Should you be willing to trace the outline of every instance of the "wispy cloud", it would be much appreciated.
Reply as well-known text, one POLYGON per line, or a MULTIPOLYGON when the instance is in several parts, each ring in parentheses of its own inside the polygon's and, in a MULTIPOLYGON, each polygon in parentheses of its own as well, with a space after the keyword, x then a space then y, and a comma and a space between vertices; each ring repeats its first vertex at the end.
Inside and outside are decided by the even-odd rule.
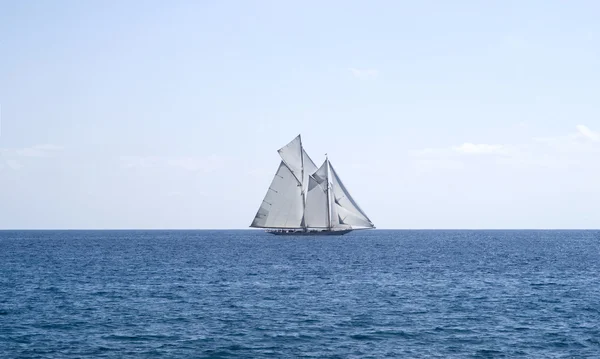
POLYGON ((19 156, 28 157, 51 157, 59 151, 63 150, 64 147, 50 144, 41 144, 25 148, 14 149, 15 154, 19 156))
POLYGON ((414 168, 420 173, 424 173, 431 172, 437 170, 461 170, 465 168, 465 163, 459 160, 450 158, 441 157, 439 158, 420 158, 413 164, 417 167, 414 168))
POLYGON ((438 170, 462 170, 466 168, 467 158, 474 156, 503 156, 509 154, 509 147, 503 145, 493 144, 475 144, 466 142, 460 145, 442 148, 428 148, 412 151, 415 162, 416 170, 421 173, 426 173, 438 170))
POLYGON ((412 151, 412 155, 421 156, 450 157, 464 155, 501 155, 508 154, 511 149, 509 145, 491 144, 476 144, 467 142, 460 145, 443 148, 428 148, 412 151))
MULTIPOLYGON (((22 168, 23 168, 23 164, 17 160, 13 159, 6 159, 5 162, 6 166, 14 170, 18 170, 22 168)), ((2 168, 1 164, 0 163, 0 168, 2 168)))
POLYGON ((483 144, 463 143, 462 145, 453 147, 452 149, 457 152, 461 154, 477 154, 481 155, 492 154, 505 154, 509 151, 507 149, 504 145, 494 144, 483 144))
POLYGON ((380 75, 380 71, 376 69, 368 68, 363 69, 355 68, 349 68, 349 70, 355 78, 366 80, 364 79, 372 79, 377 77, 380 75))
POLYGON ((535 145, 544 147, 548 151, 559 153, 565 156, 585 156, 593 154, 596 155, 600 154, 600 134, 584 125, 576 125, 576 132, 569 133, 565 135, 549 137, 537 137, 533 139, 535 145))
POLYGON ((586 126, 584 125, 577 125, 576 127, 578 131, 579 134, 585 138, 594 141, 600 141, 600 133, 593 131, 586 126))
POLYGON ((575 143, 580 143, 582 144, 590 142, 600 142, 600 133, 592 130, 588 127, 584 125, 577 125, 576 128, 577 132, 568 133, 568 134, 559 136, 541 137, 535 137, 533 140, 536 142, 560 144, 575 143))
POLYGON ((49 144, 40 144, 32 146, 21 148, 0 148, 0 154, 10 157, 50 157, 63 150, 65 148, 57 145, 49 144))
POLYGON ((143 168, 166 167, 178 168, 189 171, 196 171, 211 172, 223 167, 228 160, 225 156, 212 155, 202 157, 186 156, 121 156, 119 160, 122 166, 126 168, 143 168))
MULTIPOLYGON (((419 163, 425 161, 431 166, 440 163, 446 164, 450 161, 457 161, 461 158, 467 162, 467 155, 483 155, 493 157, 496 164, 538 166, 557 168, 566 168, 570 166, 587 164, 588 166, 597 163, 596 157, 600 154, 600 134, 584 125, 578 125, 575 132, 568 133, 564 135, 551 137, 533 137, 530 142, 515 144, 491 144, 466 142, 460 145, 440 148, 427 148, 411 152, 419 163)), ((445 164, 439 168, 446 168, 445 164)))
POLYGON ((15 170, 18 170, 24 167, 23 161, 29 158, 46 158, 53 157, 58 153, 64 149, 64 147, 51 144, 39 144, 34 146, 19 148, 0 148, 0 168, 7 168, 15 170))

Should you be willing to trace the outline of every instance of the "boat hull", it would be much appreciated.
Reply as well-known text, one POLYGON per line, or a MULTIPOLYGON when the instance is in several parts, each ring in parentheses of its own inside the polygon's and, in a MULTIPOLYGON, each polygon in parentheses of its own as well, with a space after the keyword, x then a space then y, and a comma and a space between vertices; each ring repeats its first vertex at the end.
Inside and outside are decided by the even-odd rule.
POLYGON ((304 231, 298 230, 296 231, 292 230, 288 231, 274 230, 269 230, 265 232, 275 235, 299 236, 322 236, 331 235, 340 236, 348 233, 352 231, 352 229, 348 229, 346 230, 332 230, 310 231, 312 230, 304 231))

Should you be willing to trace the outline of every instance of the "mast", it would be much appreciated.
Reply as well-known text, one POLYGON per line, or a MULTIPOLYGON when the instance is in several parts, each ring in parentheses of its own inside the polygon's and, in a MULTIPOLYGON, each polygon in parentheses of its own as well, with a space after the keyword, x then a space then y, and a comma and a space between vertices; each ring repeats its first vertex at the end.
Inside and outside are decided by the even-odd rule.
POLYGON ((327 226, 328 230, 331 230, 332 226, 331 225, 331 213, 330 192, 330 188, 329 171, 330 169, 329 162, 327 154, 325 154, 326 158, 326 178, 327 184, 326 191, 327 211, 327 226))
POLYGON ((301 170, 301 181, 300 186, 301 184, 302 206, 302 216, 301 227, 306 231, 307 227, 306 224, 305 216, 306 206, 306 195, 304 189, 304 170, 305 172, 304 165, 304 152, 302 144, 301 135, 298 135, 300 142, 300 148, 301 170))

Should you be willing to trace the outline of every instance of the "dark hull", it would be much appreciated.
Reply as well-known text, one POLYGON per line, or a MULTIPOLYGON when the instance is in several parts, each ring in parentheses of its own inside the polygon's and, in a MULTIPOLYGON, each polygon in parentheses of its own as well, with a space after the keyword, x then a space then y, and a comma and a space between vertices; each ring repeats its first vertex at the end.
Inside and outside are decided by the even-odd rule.
POLYGON ((348 233, 352 231, 352 229, 347 230, 337 230, 331 231, 327 230, 319 231, 269 231, 266 232, 268 233, 276 235, 299 236, 314 236, 335 235, 340 236, 348 233))

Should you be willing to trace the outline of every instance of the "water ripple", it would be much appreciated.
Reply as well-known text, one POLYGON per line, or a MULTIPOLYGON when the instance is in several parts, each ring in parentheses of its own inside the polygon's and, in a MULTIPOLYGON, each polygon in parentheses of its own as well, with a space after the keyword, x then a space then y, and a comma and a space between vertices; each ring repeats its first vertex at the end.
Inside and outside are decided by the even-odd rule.
POLYGON ((0 231, 0 358, 130 358, 275 358, 465 358, 600 358, 600 282, 596 279, 600 269, 600 243, 597 231, 378 231, 355 232, 339 238, 290 238, 270 236, 258 231, 0 231))

